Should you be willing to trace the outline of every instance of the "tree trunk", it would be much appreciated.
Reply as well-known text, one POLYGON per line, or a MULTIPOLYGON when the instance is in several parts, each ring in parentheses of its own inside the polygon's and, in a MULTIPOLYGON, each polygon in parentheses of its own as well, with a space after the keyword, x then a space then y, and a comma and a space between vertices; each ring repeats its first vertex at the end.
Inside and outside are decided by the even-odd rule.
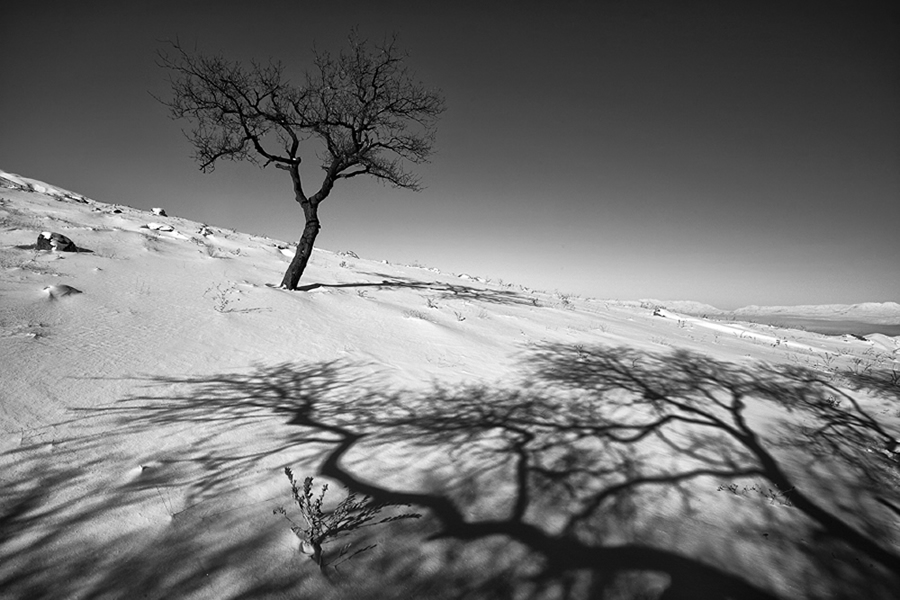
POLYGON ((315 240, 321 227, 317 215, 318 203, 307 201, 302 204, 305 217, 305 226, 294 256, 282 280, 280 287, 290 290, 296 290, 299 281, 306 267, 312 252, 315 240))

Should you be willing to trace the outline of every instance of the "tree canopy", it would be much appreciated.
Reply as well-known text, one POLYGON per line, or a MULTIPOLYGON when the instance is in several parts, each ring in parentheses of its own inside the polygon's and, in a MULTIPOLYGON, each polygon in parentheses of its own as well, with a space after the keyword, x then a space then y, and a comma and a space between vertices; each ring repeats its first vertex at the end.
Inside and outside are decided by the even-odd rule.
POLYGON ((306 71, 298 84, 290 82, 282 61, 244 63, 188 51, 176 40, 168 51, 159 52, 159 65, 170 72, 171 100, 160 100, 169 108, 172 118, 189 120, 194 127, 184 133, 195 149, 193 156, 205 173, 213 170, 219 160, 245 160, 266 168, 270 164, 290 172, 295 198, 303 207, 307 223, 294 261, 282 286, 294 289, 309 256, 319 225, 316 209, 338 180, 367 175, 393 186, 418 191, 421 187, 418 179, 408 166, 426 162, 433 151, 436 122, 445 108, 442 93, 419 82, 404 63, 405 55, 398 50, 396 34, 373 46, 353 31, 348 46, 336 55, 314 48, 312 68, 306 71), (325 172, 316 192, 306 193, 300 170, 301 161, 312 152, 325 172))

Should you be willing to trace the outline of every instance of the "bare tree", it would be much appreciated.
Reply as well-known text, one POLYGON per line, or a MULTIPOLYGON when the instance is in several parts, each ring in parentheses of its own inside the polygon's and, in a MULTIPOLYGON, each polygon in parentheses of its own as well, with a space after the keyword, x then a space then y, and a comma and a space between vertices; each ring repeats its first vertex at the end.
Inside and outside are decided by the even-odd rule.
POLYGON ((295 290, 310 257, 320 226, 318 209, 337 181, 367 174, 395 187, 419 191, 421 185, 406 165, 426 162, 432 152, 436 122, 445 107, 441 91, 425 88, 404 65, 405 55, 398 50, 396 34, 378 45, 371 45, 354 31, 349 35, 349 45, 336 56, 313 48, 313 68, 306 73, 301 86, 290 83, 281 62, 243 64, 215 56, 187 52, 177 41, 172 43, 172 52, 160 52, 158 64, 171 72, 172 100, 160 100, 170 109, 173 119, 188 119, 195 127, 185 134, 194 146, 194 157, 203 172, 212 172, 218 159, 246 160, 263 167, 273 164, 290 175, 295 199, 302 208, 306 223, 295 254, 280 284, 283 288, 295 290), (325 172, 317 191, 310 195, 305 192, 300 167, 303 157, 311 151, 325 172))

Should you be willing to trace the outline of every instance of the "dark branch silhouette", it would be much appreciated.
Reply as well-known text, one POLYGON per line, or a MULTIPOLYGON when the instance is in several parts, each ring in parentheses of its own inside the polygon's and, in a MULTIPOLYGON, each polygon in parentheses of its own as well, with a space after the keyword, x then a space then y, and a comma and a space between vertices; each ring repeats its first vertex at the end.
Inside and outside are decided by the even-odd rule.
POLYGON ((221 57, 187 52, 179 42, 171 42, 171 52, 159 52, 159 65, 171 73, 172 98, 160 101, 169 107, 172 118, 189 120, 195 127, 185 134, 194 148, 194 157, 204 172, 212 171, 219 160, 245 160, 264 167, 273 164, 290 175, 294 197, 304 212, 305 226, 294 257, 280 286, 295 290, 311 254, 320 226, 318 207, 329 195, 338 180, 367 175, 398 188, 420 190, 419 181, 406 165, 426 162, 432 153, 436 123, 445 106, 441 92, 424 87, 406 67, 395 36, 373 47, 352 31, 347 48, 336 55, 313 49, 313 67, 298 85, 288 81, 282 62, 240 64, 221 57), (316 154, 324 174, 316 192, 306 193, 300 168, 303 158, 311 152, 316 154))

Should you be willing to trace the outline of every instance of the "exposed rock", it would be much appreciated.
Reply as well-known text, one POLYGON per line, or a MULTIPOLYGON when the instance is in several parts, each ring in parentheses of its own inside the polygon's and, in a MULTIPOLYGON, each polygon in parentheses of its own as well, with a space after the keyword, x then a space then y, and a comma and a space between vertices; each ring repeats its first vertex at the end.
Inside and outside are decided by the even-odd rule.
POLYGON ((43 290, 48 293, 50 299, 54 300, 71 295, 80 294, 83 292, 73 287, 63 284, 46 286, 43 290))
POLYGON ((153 222, 152 223, 148 223, 145 227, 152 230, 165 231, 174 231, 174 228, 170 225, 153 222))
POLYGON ((162 208, 152 208, 152 211, 155 215, 163 217, 167 217, 166 211, 162 208))
POLYGON ((63 252, 78 252, 78 247, 68 238, 60 234, 44 231, 38 237, 36 245, 38 250, 53 250, 63 252))

